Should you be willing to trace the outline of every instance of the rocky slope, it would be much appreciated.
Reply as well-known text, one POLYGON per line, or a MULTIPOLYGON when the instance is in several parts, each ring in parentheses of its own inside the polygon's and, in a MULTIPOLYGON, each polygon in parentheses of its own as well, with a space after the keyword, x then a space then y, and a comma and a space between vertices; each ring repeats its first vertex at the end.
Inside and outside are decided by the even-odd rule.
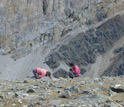
POLYGON ((124 105, 124 76, 120 76, 122 77, 113 77, 93 78, 82 78, 68 79, 58 78, 60 79, 46 80, 48 81, 41 79, 38 80, 32 79, 16 80, 12 81, 4 80, 0 80, 0 93, 1 91, 0 98, 0 106, 3 107, 123 107, 124 105))

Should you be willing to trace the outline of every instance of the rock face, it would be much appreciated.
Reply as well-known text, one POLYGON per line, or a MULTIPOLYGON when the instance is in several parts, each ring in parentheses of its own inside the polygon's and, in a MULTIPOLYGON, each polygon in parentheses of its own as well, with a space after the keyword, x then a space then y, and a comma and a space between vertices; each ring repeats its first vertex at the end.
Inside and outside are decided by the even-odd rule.
POLYGON ((46 0, 35 0, 37 1, 29 0, 22 0, 24 1, 16 0, 17 1, 9 0, 3 0, 1 1, 0 10, 0 27, 1 25, 0 32, 0 42, 1 54, 12 54, 11 57, 18 58, 25 55, 25 54, 29 54, 32 50, 32 47, 36 45, 37 44, 45 42, 50 43, 58 40, 67 33, 82 25, 90 25, 99 22, 117 12, 121 12, 124 8, 124 4, 122 0, 115 1, 99 0, 91 0, 93 1, 81 0, 76 1, 74 0, 50 0, 52 1, 46 0))
MULTIPOLYGON (((68 64, 72 61, 79 65, 82 70, 82 74, 89 76, 88 71, 92 76, 101 75, 123 75, 123 41, 119 44, 119 41, 124 39, 124 1, 122 0, 87 0, 26 0, 21 1, 19 0, 1 0, 0 7, 0 55, 6 55, 14 59, 20 61, 15 62, 17 67, 18 72, 23 71, 28 76, 27 70, 34 64, 37 66, 41 65, 42 68, 46 64, 47 68, 55 72, 59 70, 57 69, 62 69, 68 71, 68 64), (26 57, 24 61, 20 60, 20 59, 32 53, 34 54, 40 48, 40 52, 34 55, 34 58, 30 57, 26 57), (98 56, 102 58, 99 64, 97 60, 98 56), (30 64, 25 63, 30 59, 30 64), (23 67, 18 71, 18 66, 23 67), (39 59, 43 60, 40 63, 39 59), (116 42, 118 45, 115 46, 116 42)), ((10 70, 11 67, 4 67, 10 70)), ((0 67, 0 70, 3 71, 2 67, 0 67)), ((16 67, 12 67, 13 69, 16 69, 16 67)))

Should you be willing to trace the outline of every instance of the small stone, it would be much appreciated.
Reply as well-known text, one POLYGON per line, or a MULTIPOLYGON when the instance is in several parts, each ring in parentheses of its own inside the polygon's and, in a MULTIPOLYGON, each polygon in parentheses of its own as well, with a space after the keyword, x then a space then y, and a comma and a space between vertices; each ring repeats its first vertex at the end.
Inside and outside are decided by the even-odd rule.
POLYGON ((22 101, 20 98, 18 101, 21 105, 22 101))
POLYGON ((36 91, 32 89, 30 89, 26 92, 29 93, 34 93, 36 91))
POLYGON ((116 83, 115 88, 119 88, 121 85, 122 84, 117 84, 116 83))
POLYGON ((90 92, 86 90, 85 89, 82 93, 82 94, 89 95, 90 94, 91 96, 91 92, 90 92))
POLYGON ((65 90, 65 92, 59 97, 64 98, 70 98, 72 96, 69 90, 65 90))
POLYGON ((3 96, 0 95, 0 99, 3 99, 3 96))
POLYGON ((28 107, 35 107, 35 105, 31 103, 32 104, 28 104, 28 107))
POLYGON ((28 97, 29 95, 25 93, 23 93, 22 96, 24 97, 28 97))
POLYGON ((61 93, 61 91, 57 91, 57 93, 61 93))
POLYGON ((14 104, 11 105, 16 106, 15 102, 14 104))
POLYGON ((33 89, 38 89, 38 86, 32 86, 33 89))
POLYGON ((95 82, 97 83, 101 81, 100 80, 99 78, 95 78, 94 81, 95 82))
POLYGON ((74 86, 73 85, 70 89, 71 92, 81 93, 81 91, 78 87, 74 86))
POLYGON ((85 81, 80 81, 82 82, 79 84, 84 85, 87 83, 85 81))
POLYGON ((28 83, 28 81, 24 80, 24 83, 28 83))
POLYGON ((50 84, 49 86, 54 87, 55 87, 55 84, 51 83, 50 84))
POLYGON ((14 96, 17 98, 18 96, 18 94, 16 92, 14 96))
POLYGON ((46 97, 42 96, 44 97, 41 97, 38 99, 43 101, 46 100, 46 97))
POLYGON ((71 96, 71 92, 69 90, 65 90, 65 92, 66 98, 72 97, 71 96))

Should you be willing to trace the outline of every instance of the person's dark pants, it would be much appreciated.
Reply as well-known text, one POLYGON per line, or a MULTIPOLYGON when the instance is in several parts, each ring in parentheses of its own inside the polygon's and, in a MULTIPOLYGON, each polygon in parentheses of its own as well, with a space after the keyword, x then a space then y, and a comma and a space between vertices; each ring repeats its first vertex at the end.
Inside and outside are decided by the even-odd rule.
POLYGON ((35 79, 39 79, 39 76, 36 69, 33 70, 34 77, 35 79))
POLYGON ((69 77, 73 79, 73 78, 78 77, 80 76, 75 73, 71 72, 69 72, 69 77))

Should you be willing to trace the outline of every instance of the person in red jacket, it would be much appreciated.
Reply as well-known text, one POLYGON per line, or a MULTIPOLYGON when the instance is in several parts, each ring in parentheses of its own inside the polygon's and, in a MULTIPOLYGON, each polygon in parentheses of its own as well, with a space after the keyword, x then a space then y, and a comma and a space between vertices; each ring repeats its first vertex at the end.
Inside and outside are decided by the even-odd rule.
POLYGON ((47 76, 51 79, 52 79, 51 76, 51 72, 50 72, 45 69, 40 68, 36 67, 38 68, 33 69, 34 78, 37 79, 44 78, 42 77, 47 76))
POLYGON ((76 64, 72 63, 70 63, 71 68, 69 73, 69 77, 73 79, 75 77, 79 77, 80 75, 80 69, 76 64))

